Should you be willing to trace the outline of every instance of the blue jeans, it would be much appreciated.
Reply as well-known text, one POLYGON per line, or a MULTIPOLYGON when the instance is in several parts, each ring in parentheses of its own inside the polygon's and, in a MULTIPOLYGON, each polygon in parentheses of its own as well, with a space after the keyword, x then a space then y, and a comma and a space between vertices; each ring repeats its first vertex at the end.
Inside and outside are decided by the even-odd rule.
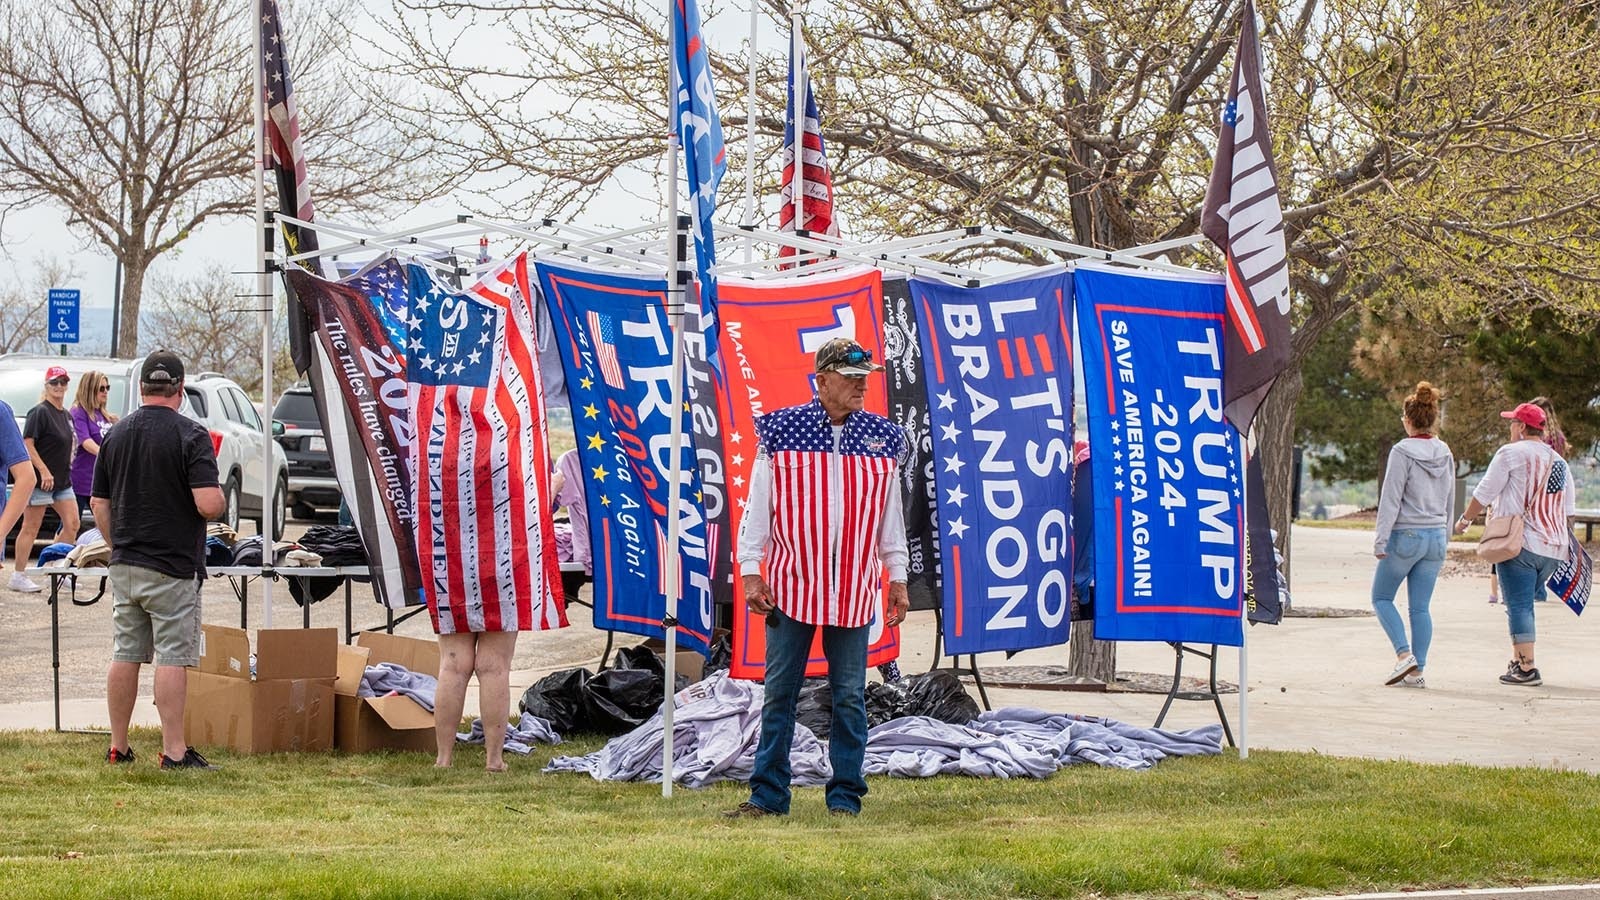
POLYGON ((1371 604, 1397 655, 1410 651, 1415 656, 1419 668, 1425 668, 1433 629, 1429 607, 1437 579, 1445 558, 1447 531, 1443 527, 1434 529, 1398 529, 1392 532, 1386 547, 1386 556, 1379 560, 1372 584, 1371 604), (1395 605, 1394 598, 1402 581, 1406 582, 1408 613, 1412 637, 1408 643, 1406 627, 1395 605))
MULTIPOLYGON (((767 619, 765 685, 761 732, 751 780, 751 803, 771 812, 787 815, 790 806, 792 773, 790 755, 796 721, 796 708, 816 625, 799 622, 776 610, 767 619)), ((868 729, 864 693, 869 625, 852 628, 821 626, 832 701, 831 734, 828 743, 833 776, 826 786, 827 807, 858 812, 868 788, 861 772, 868 729)))
POLYGON ((1562 561, 1541 555, 1524 548, 1517 557, 1497 564, 1496 569, 1500 585, 1502 602, 1507 615, 1510 637, 1513 644, 1535 642, 1534 600, 1545 594, 1545 585, 1562 561))

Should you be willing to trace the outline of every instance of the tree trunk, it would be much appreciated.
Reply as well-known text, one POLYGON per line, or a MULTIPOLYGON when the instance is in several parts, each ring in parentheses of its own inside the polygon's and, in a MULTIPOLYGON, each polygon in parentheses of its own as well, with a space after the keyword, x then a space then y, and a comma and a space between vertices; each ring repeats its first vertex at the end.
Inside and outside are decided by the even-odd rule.
POLYGON ((141 254, 131 254, 123 259, 123 277, 120 316, 118 326, 118 346, 120 355, 125 358, 132 358, 139 355, 139 316, 145 278, 150 261, 141 254))
POLYGON ((1114 683, 1116 666, 1116 643, 1112 641, 1098 641, 1093 638, 1093 622, 1085 620, 1072 623, 1069 646, 1068 671, 1069 675, 1093 679, 1109 685, 1114 683))

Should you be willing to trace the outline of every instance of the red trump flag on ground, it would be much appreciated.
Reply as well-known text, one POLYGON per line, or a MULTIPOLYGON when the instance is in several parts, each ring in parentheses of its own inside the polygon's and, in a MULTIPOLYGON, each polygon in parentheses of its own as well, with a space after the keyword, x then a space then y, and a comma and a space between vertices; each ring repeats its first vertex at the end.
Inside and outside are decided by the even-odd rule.
POLYGON ((1241 432, 1247 431, 1262 401, 1290 357, 1290 282, 1279 187, 1272 154, 1253 1, 1244 4, 1236 62, 1222 115, 1218 149, 1202 212, 1201 231, 1225 253, 1228 326, 1225 340, 1223 386, 1225 416, 1241 432))

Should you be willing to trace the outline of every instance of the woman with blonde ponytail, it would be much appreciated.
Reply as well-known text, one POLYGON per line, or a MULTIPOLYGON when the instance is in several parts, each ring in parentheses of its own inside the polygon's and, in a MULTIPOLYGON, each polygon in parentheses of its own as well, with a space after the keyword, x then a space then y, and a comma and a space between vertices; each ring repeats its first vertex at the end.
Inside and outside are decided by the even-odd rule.
POLYGON ((1396 661, 1386 684, 1422 688, 1426 686, 1423 674, 1433 631, 1429 604, 1446 552, 1456 463, 1449 447, 1434 435, 1438 421, 1440 393, 1425 380, 1404 400, 1402 422, 1408 437, 1396 443, 1390 451, 1380 500, 1374 551, 1379 561, 1372 585, 1371 603, 1395 653, 1396 661), (1400 583, 1405 582, 1410 635, 1394 601, 1400 583))

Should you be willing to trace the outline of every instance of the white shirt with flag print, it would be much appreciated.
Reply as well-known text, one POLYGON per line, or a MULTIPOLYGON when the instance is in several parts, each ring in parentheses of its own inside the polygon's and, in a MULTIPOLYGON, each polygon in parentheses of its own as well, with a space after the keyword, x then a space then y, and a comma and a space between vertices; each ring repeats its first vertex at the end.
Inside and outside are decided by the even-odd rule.
POLYGON ((1569 467, 1555 451, 1540 439, 1525 439, 1503 445, 1498 449, 1482 479, 1473 491, 1473 498, 1492 509, 1492 514, 1497 516, 1524 515, 1524 549, 1548 558, 1565 559, 1569 542, 1567 518, 1575 514, 1576 493, 1569 467))
POLYGON ((891 581, 904 581, 909 560, 897 474, 909 446, 903 430, 886 418, 864 411, 853 412, 842 426, 834 426, 817 399, 809 403, 780 410, 757 420, 759 444, 740 532, 737 553, 743 575, 760 574, 764 560, 775 605, 798 622, 856 628, 870 623, 883 602, 882 575, 886 567, 891 581))

